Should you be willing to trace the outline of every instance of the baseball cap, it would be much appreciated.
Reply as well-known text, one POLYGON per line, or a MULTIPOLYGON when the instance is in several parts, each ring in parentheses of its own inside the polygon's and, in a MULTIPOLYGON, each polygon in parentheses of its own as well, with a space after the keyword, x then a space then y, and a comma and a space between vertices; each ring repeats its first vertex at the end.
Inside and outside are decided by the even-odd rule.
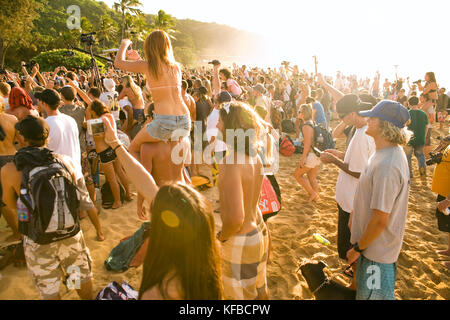
POLYGON ((368 111, 363 111, 359 112, 359 115, 365 117, 374 117, 382 119, 382 120, 390 122, 399 128, 404 128, 406 123, 410 119, 410 115, 408 111, 404 106, 397 102, 389 100, 383 100, 370 110, 368 111))
POLYGON ((218 99, 219 104, 226 102, 231 102, 232 100, 232 98, 230 94, 227 91, 223 91, 219 94, 218 99))
POLYGON ((44 140, 48 138, 50 129, 47 123, 44 119, 40 118, 30 115, 19 122, 15 124, 15 128, 25 139, 30 140, 44 140))
POLYGON ((219 60, 214 60, 210 62, 207 64, 217 65, 221 64, 219 60))
POLYGON ((369 103, 361 101, 361 100, 357 95, 353 94, 348 94, 350 95, 346 95, 337 102, 336 106, 336 110, 338 114, 348 114, 353 112, 357 112, 371 109, 374 105, 374 104, 369 103))
POLYGON ((253 89, 262 94, 265 94, 266 92, 266 90, 262 84, 258 84, 254 86, 253 89))
POLYGON ((49 105, 50 106, 56 106, 60 104, 61 98, 59 94, 56 90, 52 89, 45 89, 44 91, 35 94, 36 99, 37 99, 49 105))

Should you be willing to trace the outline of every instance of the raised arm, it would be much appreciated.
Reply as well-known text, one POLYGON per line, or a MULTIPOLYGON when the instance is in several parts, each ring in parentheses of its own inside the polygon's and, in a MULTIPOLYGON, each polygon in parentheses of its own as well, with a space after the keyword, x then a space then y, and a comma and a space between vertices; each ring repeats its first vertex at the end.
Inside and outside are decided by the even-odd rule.
POLYGON ((92 102, 92 101, 86 93, 81 89, 77 86, 76 86, 72 80, 68 79, 67 80, 69 85, 75 89, 77 93, 86 104, 90 105, 92 102))
POLYGON ((318 83, 331 94, 333 98, 337 101, 344 97, 344 94, 340 91, 334 87, 327 83, 321 74, 318 74, 318 83))
POLYGON ((111 114, 107 114, 102 117, 105 127, 105 142, 114 149, 119 160, 124 169, 127 176, 142 196, 151 203, 158 191, 158 188, 153 178, 149 172, 132 156, 127 151, 121 144, 117 136, 116 131, 114 128, 114 124, 115 120, 111 114))
POLYGON ((114 63, 115 67, 125 71, 136 73, 145 73, 147 66, 147 61, 139 59, 138 55, 131 58, 140 60, 130 61, 126 60, 126 49, 130 46, 132 42, 128 39, 123 39, 119 50, 116 55, 114 63))

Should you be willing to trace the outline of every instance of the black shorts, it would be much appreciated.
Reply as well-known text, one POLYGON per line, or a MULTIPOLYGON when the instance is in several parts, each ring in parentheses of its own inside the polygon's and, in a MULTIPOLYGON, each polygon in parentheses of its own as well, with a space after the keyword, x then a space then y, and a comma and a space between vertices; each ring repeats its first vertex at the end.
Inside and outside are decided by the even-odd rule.
MULTIPOLYGON (((441 210, 436 209, 436 216, 438 223, 438 228, 440 231, 450 233, 450 215, 446 215, 440 211, 441 210)), ((444 196, 438 195, 437 200, 437 202, 440 202, 446 199, 444 196)))
POLYGON ((344 211, 338 204, 338 231, 337 236, 338 240, 337 245, 339 257, 344 260, 348 260, 347 259, 346 255, 351 246, 350 240, 351 238, 350 228, 349 230, 348 226, 350 215, 350 213, 344 211))
POLYGON ((114 151, 110 146, 109 148, 98 154, 100 158, 101 163, 106 164, 114 161, 117 157, 114 151))
MULTIPOLYGON (((13 161, 14 157, 15 156, 0 156, 0 169, 8 163, 13 161)), ((1 208, 7 205, 3 203, 2 198, 2 189, 1 180, 0 182, 0 208, 1 208)))

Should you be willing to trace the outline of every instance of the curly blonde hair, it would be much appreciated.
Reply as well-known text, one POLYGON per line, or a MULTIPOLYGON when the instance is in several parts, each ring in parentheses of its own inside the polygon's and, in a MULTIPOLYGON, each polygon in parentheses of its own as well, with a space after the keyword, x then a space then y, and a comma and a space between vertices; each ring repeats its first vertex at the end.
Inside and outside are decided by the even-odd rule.
POLYGON ((390 122, 380 119, 379 120, 379 127, 381 131, 381 136, 385 139, 391 143, 399 145, 404 146, 408 143, 411 138, 413 134, 412 132, 407 129, 407 127, 403 128, 404 129, 399 128, 390 122))

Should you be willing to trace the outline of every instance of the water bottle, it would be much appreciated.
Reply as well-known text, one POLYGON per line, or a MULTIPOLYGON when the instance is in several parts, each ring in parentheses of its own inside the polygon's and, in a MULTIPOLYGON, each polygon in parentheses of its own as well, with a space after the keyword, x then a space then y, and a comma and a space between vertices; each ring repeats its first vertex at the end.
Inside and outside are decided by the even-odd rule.
MULTIPOLYGON (((17 208, 18 220, 21 222, 29 222, 30 218, 30 214, 28 209, 26 205, 22 202, 21 198, 19 197, 17 201, 17 208)), ((31 199, 27 193, 27 190, 25 189, 21 189, 21 195, 27 198, 29 204, 30 202, 31 204, 31 199)))
POLYGON ((317 241, 325 245, 326 246, 330 245, 330 241, 329 241, 319 234, 318 233, 314 233, 313 236, 317 241))

